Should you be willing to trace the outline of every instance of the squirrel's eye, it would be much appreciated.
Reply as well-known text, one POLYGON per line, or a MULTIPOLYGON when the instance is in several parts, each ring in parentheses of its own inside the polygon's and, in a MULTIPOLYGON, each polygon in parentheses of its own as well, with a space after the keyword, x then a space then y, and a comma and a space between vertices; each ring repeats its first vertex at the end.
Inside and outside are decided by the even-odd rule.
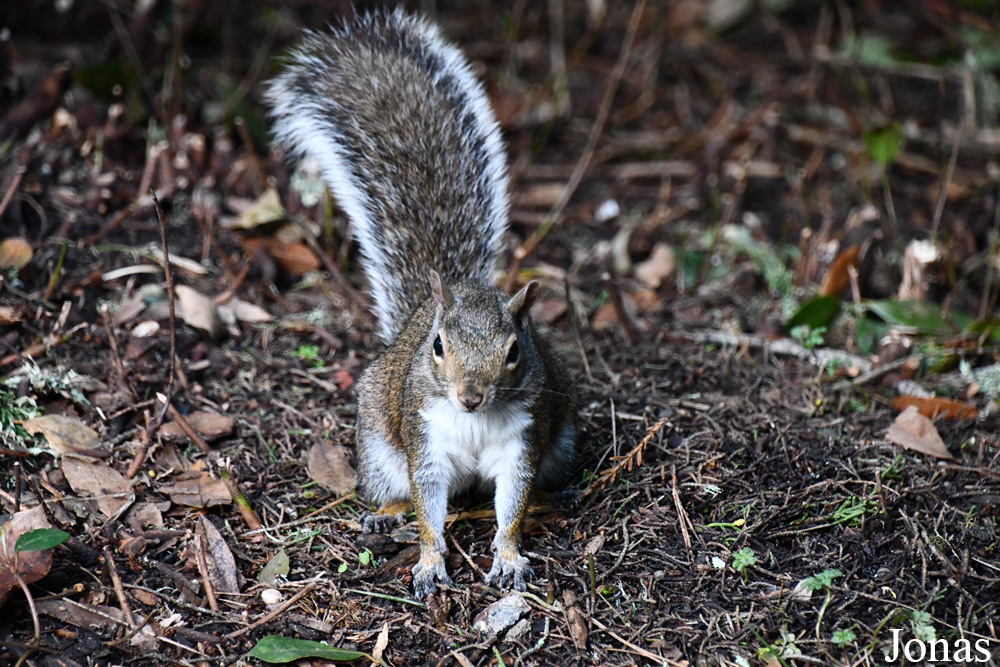
POLYGON ((439 334, 435 339, 433 343, 433 350, 434 356, 440 359, 443 359, 444 355, 443 345, 442 340, 439 334))
POLYGON ((506 359, 506 365, 511 366, 515 365, 519 359, 519 346, 517 341, 514 341, 509 349, 506 359))

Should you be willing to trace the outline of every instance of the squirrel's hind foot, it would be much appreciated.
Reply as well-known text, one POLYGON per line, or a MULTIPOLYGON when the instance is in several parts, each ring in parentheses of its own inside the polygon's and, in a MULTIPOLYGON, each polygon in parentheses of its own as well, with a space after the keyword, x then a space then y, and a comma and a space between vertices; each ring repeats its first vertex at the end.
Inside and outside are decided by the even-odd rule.
POLYGON ((570 510, 578 507, 581 501, 579 489, 574 485, 569 485, 563 489, 549 494, 548 499, 551 505, 559 509, 570 510))
POLYGON ((498 588, 503 589, 511 588, 522 592, 527 590, 527 582, 535 575, 528 559, 516 553, 510 558, 501 557, 498 551, 494 558, 492 568, 484 579, 487 584, 496 584, 498 588))
POLYGON ((363 532, 387 534, 391 532, 393 528, 403 523, 404 514, 369 514, 362 517, 361 524, 363 532))

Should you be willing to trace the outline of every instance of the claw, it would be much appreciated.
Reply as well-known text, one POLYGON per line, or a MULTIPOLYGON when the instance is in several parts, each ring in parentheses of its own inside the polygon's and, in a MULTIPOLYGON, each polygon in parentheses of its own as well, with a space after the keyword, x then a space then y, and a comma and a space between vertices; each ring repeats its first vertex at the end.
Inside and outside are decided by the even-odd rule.
POLYGON ((495 555, 492 567, 485 579, 486 584, 495 584, 502 589, 511 588, 517 591, 527 591, 526 581, 534 577, 533 570, 528 559, 518 554, 511 559, 500 557, 499 552, 495 555))
POLYGON ((401 523, 401 515, 381 514, 368 514, 363 517, 361 523, 363 532, 388 534, 397 525, 401 523))
POLYGON ((431 558, 428 563, 423 557, 412 568, 414 592, 416 597, 421 600, 434 593, 437 589, 436 579, 443 585, 452 585, 452 581, 447 573, 443 559, 439 555, 437 559, 431 558))

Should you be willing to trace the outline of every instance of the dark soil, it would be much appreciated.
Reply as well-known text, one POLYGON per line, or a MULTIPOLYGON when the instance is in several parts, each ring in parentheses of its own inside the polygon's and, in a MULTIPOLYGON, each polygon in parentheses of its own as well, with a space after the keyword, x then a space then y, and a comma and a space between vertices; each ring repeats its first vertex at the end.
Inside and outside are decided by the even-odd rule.
MULTIPOLYGON (((75 495, 51 452, 28 454, 4 432, 0 450, 0 512, 46 503, 52 523, 71 534, 32 596, 122 609, 123 603, 156 634, 151 646, 135 647, 127 622, 74 623, 41 613, 41 645, 25 665, 235 665, 263 635, 298 637, 371 653, 386 627, 388 665, 585 664, 779 664, 882 664, 895 627, 905 641, 932 626, 938 638, 984 640, 1000 656, 996 616, 1000 608, 1000 446, 995 402, 978 397, 978 418, 937 423, 954 461, 939 461, 887 442, 894 371, 860 384, 798 356, 770 353, 766 340, 787 335, 784 298, 754 246, 781 258, 799 300, 815 292, 837 252, 855 243, 864 247, 856 284, 863 299, 896 296, 907 242, 931 237, 935 217, 946 255, 924 279, 926 301, 990 317, 997 287, 990 248, 997 205, 997 119, 963 106, 963 78, 940 58, 961 52, 960 32, 975 29, 994 36, 997 16, 928 3, 875 3, 859 11, 844 3, 796 2, 778 14, 756 6, 724 29, 712 29, 701 2, 649 3, 619 79, 615 71, 634 5, 610 2, 603 23, 591 29, 581 3, 567 3, 561 21, 548 15, 548 3, 440 3, 438 20, 481 68, 504 126, 513 177, 512 248, 536 231, 556 199, 543 186, 565 184, 581 159, 593 158, 559 223, 520 267, 541 279, 545 308, 571 307, 540 326, 579 377, 581 504, 567 510, 539 504, 525 528, 524 547, 535 568, 527 630, 517 638, 480 635, 472 620, 503 593, 484 585, 494 527, 488 498, 460 502, 446 532, 454 585, 423 604, 411 599, 409 525, 389 539, 360 534, 357 519, 370 508, 354 495, 316 514, 338 497, 310 479, 306 453, 319 441, 353 447, 356 398, 349 384, 381 349, 344 218, 292 192, 290 167, 269 146, 260 88, 301 26, 319 27, 350 10, 347 3, 245 3, 155 1, 144 15, 125 2, 75 2, 63 13, 19 1, 0 9, 1 110, 0 197, 11 196, 0 218, 0 238, 24 237, 34 252, 28 265, 0 277, 0 373, 12 398, 30 396, 48 413, 80 416, 112 449, 105 461, 124 474, 141 457, 133 483, 137 504, 156 503, 164 522, 157 530, 102 515, 75 495), (274 315, 272 323, 235 325, 220 339, 176 321, 178 372, 170 382, 170 321, 165 312, 116 322, 112 314, 144 285, 164 285, 163 271, 108 278, 110 270, 155 263, 148 250, 160 247, 160 225, 145 188, 159 194, 171 255, 196 261, 203 275, 175 266, 173 280, 208 295, 235 295, 274 315), (233 478, 267 530, 252 531, 233 503, 200 509, 175 503, 162 489, 195 462, 233 478), (233 434, 211 442, 210 452, 160 441, 158 396, 168 392, 181 415, 206 409, 236 420, 233 434), (217 527, 236 560, 241 586, 211 609, 198 567, 196 529, 204 517, 217 527), (311 244, 278 247, 276 223, 244 232, 225 222, 274 185, 292 218, 304 222, 311 244), (840 49, 850 31, 889 38, 896 52, 923 65, 870 66, 840 49), (674 248, 679 268, 657 290, 642 286, 618 260, 644 261, 659 242, 674 248), (862 138, 895 121, 908 138, 884 182, 862 138), (564 117, 553 117, 552 26, 558 22, 564 34, 571 104, 564 117), (26 364, 52 377, 89 376, 86 400, 26 380, 26 364), (286 599, 312 586, 292 608, 240 634, 269 613, 260 592, 276 587, 286 599), (290 573, 272 586, 258 583, 259 571, 280 548, 290 556, 290 573), (618 87, 592 155, 585 148, 609 85, 618 87), (755 334, 744 346, 706 343, 706 330, 755 334), (841 573, 810 594, 800 582, 828 570, 841 573), (961 126, 963 145, 949 177, 952 131, 961 126), (727 242, 726 228, 740 228, 756 246, 727 242), (150 338, 135 335, 140 318, 160 322, 150 338), (609 221, 596 213, 609 198, 621 208, 609 221), (321 271, 304 274, 298 261, 313 261, 321 253, 321 271), (936 214, 941 187, 949 188, 943 215, 936 214), (367 548, 378 567, 360 562, 367 548)), ((32 616, 23 594, 14 591, 0 612, 0 665, 15 664, 34 639, 32 616)), ((950 344, 975 366, 996 361, 987 338, 913 341, 913 347, 950 344)), ((847 324, 829 331, 827 345, 867 354, 847 324)))

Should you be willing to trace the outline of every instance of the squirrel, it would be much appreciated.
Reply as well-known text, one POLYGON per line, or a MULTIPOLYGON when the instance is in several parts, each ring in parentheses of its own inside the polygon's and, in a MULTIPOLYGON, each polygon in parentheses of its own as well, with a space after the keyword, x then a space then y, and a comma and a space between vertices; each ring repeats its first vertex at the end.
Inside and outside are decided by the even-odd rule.
POLYGON ((535 330, 529 312, 540 285, 532 279, 511 297, 496 286, 495 279, 508 225, 508 175, 499 126, 485 92, 462 53, 427 19, 399 11, 365 13, 324 33, 309 31, 267 91, 275 139, 295 158, 308 158, 318 163, 324 181, 348 217, 360 247, 380 334, 389 347, 359 377, 356 441, 361 491, 382 509, 362 519, 362 530, 386 532, 403 517, 397 511, 412 504, 419 526, 420 558, 412 570, 415 594, 421 599, 451 582, 445 566, 446 544, 443 534, 448 498, 476 486, 493 491, 497 522, 493 563, 485 582, 523 591, 533 573, 528 559, 520 554, 521 529, 533 488, 546 492, 564 491, 576 459, 576 409, 571 377, 563 361, 535 330))

